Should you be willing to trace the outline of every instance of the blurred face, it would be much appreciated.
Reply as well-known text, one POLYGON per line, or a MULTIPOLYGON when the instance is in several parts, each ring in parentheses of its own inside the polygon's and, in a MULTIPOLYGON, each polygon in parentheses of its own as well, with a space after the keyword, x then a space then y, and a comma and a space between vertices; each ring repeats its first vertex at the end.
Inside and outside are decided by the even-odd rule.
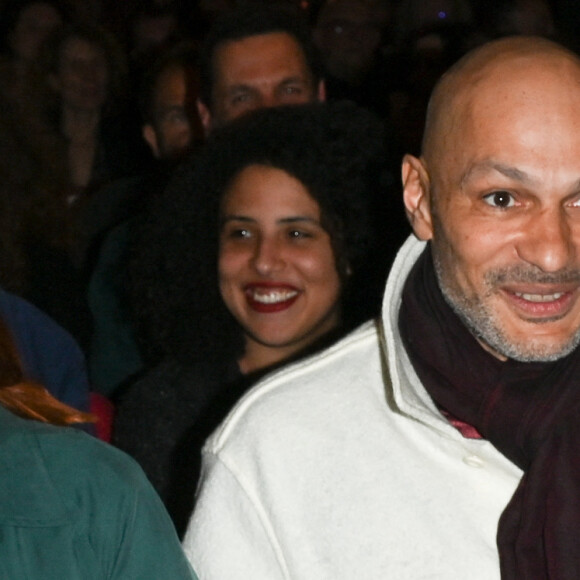
POLYGON ((542 35, 549 36, 554 34, 555 28, 550 6, 545 0, 521 0, 513 9, 509 15, 509 20, 505 24, 510 34, 537 35, 542 35))
POLYGON ((154 112, 154 125, 146 125, 144 129, 144 136, 152 149, 155 156, 161 159, 179 159, 188 151, 193 141, 201 139, 201 128, 195 105, 195 98, 196 90, 189 81, 188 72, 182 67, 176 66, 168 69, 159 76, 153 104, 154 112))
POLYGON ((163 14, 165 15, 153 16, 141 15, 134 24, 132 32, 132 56, 139 54, 146 54, 151 51, 162 48, 176 31, 177 27, 177 23, 175 17, 171 14, 163 14))
POLYGON ((77 110, 83 110, 87 111, 100 110, 105 103, 107 97, 108 81, 108 65, 103 49, 85 40, 73 37, 66 41, 61 51, 58 71, 53 80, 55 86, 60 93, 64 106, 77 110))
POLYGON ((199 10, 204 14, 211 17, 214 17, 226 12, 235 8, 235 0, 199 0, 198 3, 199 10))
POLYGON ((384 20, 375 7, 359 2, 346 1, 329 3, 325 5, 314 33, 314 38, 327 68, 335 77, 346 80, 356 80, 370 68, 381 40, 381 30, 384 20))
POLYGON ((466 7, 464 3, 453 0, 410 0, 407 4, 408 15, 414 29, 418 30, 438 22, 449 22, 451 23, 460 22, 466 17, 466 7))
POLYGON ((40 46, 50 33, 63 23, 62 22, 60 15, 56 9, 49 4, 38 2, 29 5, 21 11, 14 28, 10 34, 9 41, 10 47, 18 58, 27 61, 34 61, 38 56, 38 51, 40 46))
POLYGON ((580 71, 577 65, 555 57, 541 59, 530 57, 490 68, 467 89, 463 87, 444 113, 450 115, 445 136, 433 142, 425 159, 419 160, 407 157, 404 164, 405 200, 415 231, 421 239, 431 239, 440 285, 448 301, 484 346, 499 358, 512 358, 524 361, 556 360, 571 352, 580 340, 580 135, 580 71))
POLYGON ((339 322, 341 285, 328 232, 322 226, 319 206, 300 182, 282 170, 258 165, 246 167, 234 180, 223 199, 219 265, 220 290, 225 303, 245 331, 247 348, 274 352, 278 361, 303 348, 336 326, 339 322))
POLYGON ((238 41, 229 41, 218 47, 214 56, 214 84, 211 111, 200 103, 200 112, 206 131, 225 123, 255 109, 308 102, 323 98, 323 87, 315 84, 301 48, 293 37, 285 33, 273 33, 249 37, 238 41))

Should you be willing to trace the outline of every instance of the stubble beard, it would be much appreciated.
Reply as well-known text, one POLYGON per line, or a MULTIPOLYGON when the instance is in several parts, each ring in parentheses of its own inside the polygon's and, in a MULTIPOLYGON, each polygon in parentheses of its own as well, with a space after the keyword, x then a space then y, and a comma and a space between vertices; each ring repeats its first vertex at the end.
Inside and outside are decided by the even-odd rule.
MULTIPOLYGON (((560 283, 580 280, 580 272, 561 273, 552 275, 540 273, 531 267, 517 266, 489 271, 485 274, 484 281, 486 292, 482 295, 468 295, 446 273, 450 268, 445 267, 436 252, 432 252, 439 286, 446 302, 474 336, 490 348, 492 352, 507 358, 522 362, 551 362, 567 356, 580 344, 580 328, 563 344, 552 345, 543 340, 535 340, 532 335, 524 341, 516 341, 508 335, 501 321, 485 302, 493 296, 499 283, 509 281, 545 283, 560 283)), ((539 325, 553 321, 554 319, 530 320, 539 325)))

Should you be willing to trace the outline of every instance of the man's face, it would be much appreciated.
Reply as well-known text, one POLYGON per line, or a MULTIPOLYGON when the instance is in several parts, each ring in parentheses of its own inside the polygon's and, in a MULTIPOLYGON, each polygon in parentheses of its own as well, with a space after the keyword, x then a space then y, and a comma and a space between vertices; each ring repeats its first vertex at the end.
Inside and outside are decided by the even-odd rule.
POLYGON ((527 60, 490 72, 456 97, 445 134, 435 141, 436 147, 421 161, 407 156, 402 173, 406 182, 405 200, 415 231, 420 238, 431 240, 440 285, 447 300, 483 345, 498 357, 529 361, 555 360, 571 352, 580 340, 580 179, 580 73, 577 68, 556 59, 535 66, 527 60), (424 193, 416 196, 418 186, 424 193))
POLYGON ((196 91, 186 69, 176 65, 165 70, 158 78, 153 103, 154 125, 146 124, 143 131, 143 136, 150 146, 155 156, 160 159, 179 159, 190 149, 193 142, 201 140, 201 128, 195 106, 195 97, 196 91))
POLYGON ((301 48, 293 37, 285 33, 269 33, 224 43, 217 48, 213 59, 214 81, 211 111, 200 103, 200 111, 204 127, 208 131, 253 110, 281 105, 311 102, 324 97, 322 84, 316 85, 301 48))
POLYGON ((38 56, 39 50, 43 42, 58 26, 62 25, 62 19, 55 7, 50 4, 39 1, 30 4, 21 10, 15 23, 14 28, 9 35, 8 43, 18 59, 29 61, 34 61, 38 56))
POLYGON ((83 38, 71 37, 64 42, 60 55, 58 70, 51 78, 53 85, 60 94, 64 106, 77 111, 93 111, 100 110, 104 105, 108 96, 110 71, 104 50, 99 46, 83 38))

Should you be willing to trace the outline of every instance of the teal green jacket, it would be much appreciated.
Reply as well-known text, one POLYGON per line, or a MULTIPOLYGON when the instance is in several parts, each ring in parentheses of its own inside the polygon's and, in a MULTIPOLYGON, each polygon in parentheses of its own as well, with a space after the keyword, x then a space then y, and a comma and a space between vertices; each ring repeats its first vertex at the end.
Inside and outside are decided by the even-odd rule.
POLYGON ((195 577, 183 554, 171 522, 157 496, 136 463, 118 450, 76 429, 56 427, 20 419, 0 406, 0 579, 37 580, 86 580, 99 579, 138 580, 191 579, 195 577))

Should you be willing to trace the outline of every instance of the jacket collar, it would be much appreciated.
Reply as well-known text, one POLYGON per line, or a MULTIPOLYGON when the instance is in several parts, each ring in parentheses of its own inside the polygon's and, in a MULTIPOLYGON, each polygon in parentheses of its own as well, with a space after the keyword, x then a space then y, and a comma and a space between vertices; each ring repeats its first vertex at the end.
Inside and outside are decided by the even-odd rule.
POLYGON ((384 296, 381 320, 382 326, 381 346, 388 365, 390 377, 389 393, 387 394, 401 414, 407 415, 424 423, 453 438, 462 437, 459 433, 441 414, 419 379, 415 372, 403 345, 398 326, 398 319, 403 288, 410 271, 427 244, 419 240, 412 234, 399 250, 389 274, 384 296))

